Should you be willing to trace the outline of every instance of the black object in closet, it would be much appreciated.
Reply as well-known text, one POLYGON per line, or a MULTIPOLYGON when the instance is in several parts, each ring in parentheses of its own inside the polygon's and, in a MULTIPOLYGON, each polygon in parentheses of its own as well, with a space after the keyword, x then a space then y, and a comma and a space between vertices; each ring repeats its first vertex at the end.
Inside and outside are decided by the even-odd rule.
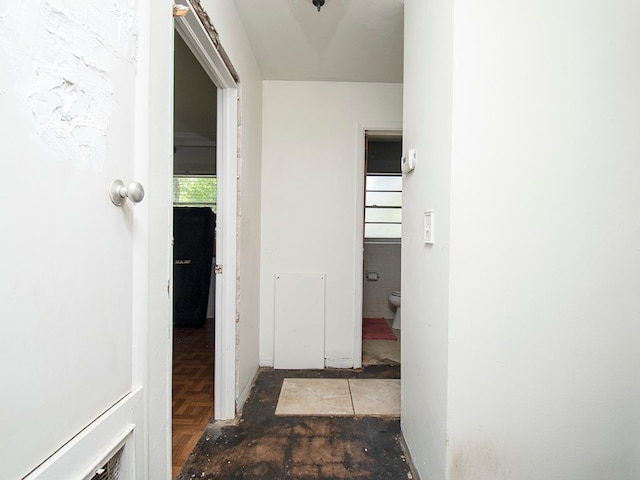
POLYGON ((206 319, 214 246, 215 226, 215 215, 211 209, 206 207, 174 207, 174 249, 173 312, 173 325, 194 326, 204 325, 206 319))

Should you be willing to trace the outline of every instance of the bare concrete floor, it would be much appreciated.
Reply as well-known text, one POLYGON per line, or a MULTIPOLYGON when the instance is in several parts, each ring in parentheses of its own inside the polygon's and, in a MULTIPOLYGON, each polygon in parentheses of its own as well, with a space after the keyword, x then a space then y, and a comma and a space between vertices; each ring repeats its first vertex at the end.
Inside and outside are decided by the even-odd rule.
POLYGON ((350 379, 387 378, 400 378, 399 366, 370 366, 360 370, 283 370, 261 369, 255 384, 237 425, 209 425, 177 477, 178 480, 204 479, 263 480, 279 480, 283 479, 328 480, 350 479, 359 480, 409 479, 414 478, 402 447, 399 421, 397 417, 341 416, 276 416, 275 411, 284 378, 346 378, 350 379))

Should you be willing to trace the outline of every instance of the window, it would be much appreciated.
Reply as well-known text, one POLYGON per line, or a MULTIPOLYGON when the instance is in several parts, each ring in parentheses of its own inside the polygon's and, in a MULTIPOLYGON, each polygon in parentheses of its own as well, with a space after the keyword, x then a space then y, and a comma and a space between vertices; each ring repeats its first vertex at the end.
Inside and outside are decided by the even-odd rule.
POLYGON ((401 238, 401 231, 402 179, 402 175, 374 175, 366 174, 365 211, 365 238, 401 238))
POLYGON ((175 175, 173 181, 173 200, 174 206, 182 207, 205 206, 211 207, 214 212, 216 212, 217 184, 217 178, 214 176, 179 176, 175 175))

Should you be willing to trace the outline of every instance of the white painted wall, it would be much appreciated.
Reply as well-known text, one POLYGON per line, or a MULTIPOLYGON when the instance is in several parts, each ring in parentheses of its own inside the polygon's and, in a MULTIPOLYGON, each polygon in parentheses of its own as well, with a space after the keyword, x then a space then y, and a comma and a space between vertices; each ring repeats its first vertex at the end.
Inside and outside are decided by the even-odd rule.
POLYGON ((450 225, 451 127, 453 27, 453 3, 446 0, 407 0, 405 4, 405 48, 403 150, 417 149, 417 164, 415 170, 403 178, 403 228, 401 273, 402 285, 402 430, 416 467, 424 480, 444 479, 446 464, 448 347, 450 225), (422 241, 425 210, 434 210, 434 231, 436 243, 427 247, 422 241))
POLYGON ((640 13, 639 4, 620 0, 591 5, 545 1, 516 4, 501 2, 457 2, 454 8, 420 0, 406 0, 405 147, 419 148, 418 168, 404 188, 403 293, 403 430, 423 479, 631 479, 640 478, 640 386, 637 381, 637 353, 640 346, 640 161, 640 92, 640 64, 635 53, 640 37, 634 21, 640 13), (434 126, 424 122, 439 115, 446 124, 451 98, 451 152, 426 156, 426 172, 420 171, 434 126), (421 208, 435 209, 437 238, 434 247, 410 246, 411 239, 420 237, 418 215, 421 208), (425 176, 450 169, 451 180, 442 177, 433 185, 425 176), (422 299, 408 299, 407 284, 414 284, 422 299), (428 353, 436 339, 440 355, 428 353), (433 23, 439 10, 444 26, 433 23), (429 376, 435 369, 438 380, 434 385, 429 376), (443 51, 431 54, 436 45, 443 51), (440 94, 441 103, 431 101, 440 94))
POLYGON ((239 94, 240 98, 239 125, 239 188, 238 208, 241 214, 239 222, 238 266, 239 288, 238 310, 239 320, 237 325, 238 351, 236 397, 241 404, 245 399, 258 368, 259 336, 259 313, 260 291, 259 275, 260 261, 260 221, 262 122, 262 76, 237 13, 235 4, 227 0, 201 0, 202 4, 219 34, 222 43, 240 77, 239 94))
POLYGON ((356 214, 361 205, 356 205, 357 172, 363 169, 357 162, 364 157, 358 150, 358 122, 400 122, 402 113, 402 86, 397 84, 266 81, 263 87, 262 243, 261 258, 260 362, 264 365, 273 365, 274 319, 274 274, 279 273, 326 273, 326 306, 325 355, 329 366, 352 367, 354 360, 354 334, 356 282, 356 214))

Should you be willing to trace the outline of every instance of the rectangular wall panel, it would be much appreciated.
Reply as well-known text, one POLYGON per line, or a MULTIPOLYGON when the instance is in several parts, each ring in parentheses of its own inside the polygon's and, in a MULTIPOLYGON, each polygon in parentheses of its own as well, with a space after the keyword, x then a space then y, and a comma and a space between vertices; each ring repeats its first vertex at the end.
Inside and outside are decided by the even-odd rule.
POLYGON ((274 368, 279 369, 305 369, 324 368, 325 310, 325 274, 288 273, 275 275, 275 323, 274 368))

